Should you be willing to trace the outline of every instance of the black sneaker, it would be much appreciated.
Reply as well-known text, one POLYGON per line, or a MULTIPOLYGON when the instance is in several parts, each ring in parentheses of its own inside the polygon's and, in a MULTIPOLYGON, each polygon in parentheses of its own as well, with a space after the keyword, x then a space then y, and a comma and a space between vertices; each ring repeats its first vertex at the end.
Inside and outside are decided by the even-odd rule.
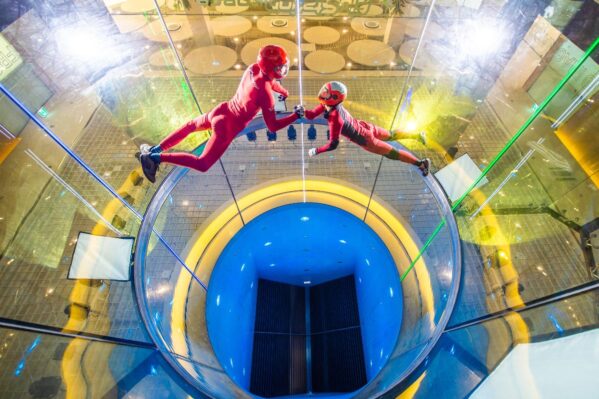
POLYGON ((430 159, 426 158, 420 160, 420 165, 418 166, 423 175, 423 176, 427 176, 429 173, 430 163, 430 159))
POLYGON ((140 155, 140 160, 143 172, 145 176, 150 182, 155 183, 156 179, 156 173, 158 169, 158 164, 152 160, 149 153, 140 155))

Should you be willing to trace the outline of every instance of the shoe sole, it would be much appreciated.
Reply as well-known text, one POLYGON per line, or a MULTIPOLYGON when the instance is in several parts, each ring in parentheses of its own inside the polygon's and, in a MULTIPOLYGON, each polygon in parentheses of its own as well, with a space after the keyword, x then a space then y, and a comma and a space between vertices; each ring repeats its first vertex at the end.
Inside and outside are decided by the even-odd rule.
POLYGON ((151 183, 155 183, 155 177, 156 169, 154 169, 154 173, 152 175, 151 169, 156 167, 156 166, 152 160, 148 157, 141 157, 140 155, 141 167, 142 165, 142 170, 145 176, 151 183))
POLYGON ((424 162, 426 163, 426 167, 423 169, 421 169, 422 173, 424 177, 428 176, 430 172, 430 161, 429 159, 425 159, 424 162))

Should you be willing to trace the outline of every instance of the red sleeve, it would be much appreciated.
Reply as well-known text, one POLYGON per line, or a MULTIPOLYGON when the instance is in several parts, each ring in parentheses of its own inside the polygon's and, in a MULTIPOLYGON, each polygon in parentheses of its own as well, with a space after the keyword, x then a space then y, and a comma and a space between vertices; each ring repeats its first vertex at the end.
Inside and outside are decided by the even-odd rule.
POLYGON ((283 87, 280 82, 276 80, 272 80, 271 85, 273 90, 278 93, 284 96, 284 97, 288 97, 290 95, 289 94, 288 90, 283 87))
POLYGON ((336 109, 329 112, 328 124, 330 136, 329 142, 323 146, 316 149, 316 154, 319 154, 323 152, 335 150, 339 143, 339 139, 341 131, 342 125, 342 121, 339 113, 336 109))
POLYGON ((324 106, 321 104, 320 104, 312 110, 305 110, 305 116, 308 120, 312 120, 314 119, 322 113, 324 112, 324 106))
POLYGON ((263 118, 269 131, 275 132, 289 125, 298 119, 298 116, 294 113, 280 119, 276 119, 276 114, 274 110, 274 100, 271 94, 272 90, 268 85, 265 85, 263 89, 259 93, 259 100, 262 111, 263 118))

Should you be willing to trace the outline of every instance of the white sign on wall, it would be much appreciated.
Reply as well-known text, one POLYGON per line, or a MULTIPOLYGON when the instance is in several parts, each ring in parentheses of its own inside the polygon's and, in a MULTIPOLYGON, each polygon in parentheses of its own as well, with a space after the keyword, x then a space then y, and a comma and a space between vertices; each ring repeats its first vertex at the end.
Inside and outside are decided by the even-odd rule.
POLYGON ((100 279, 105 280, 128 281, 130 278, 130 270, 131 256, 134 239, 130 237, 117 238, 111 237, 93 235, 88 233, 80 232, 78 238, 71 267, 68 274, 68 279, 100 279))
POLYGON ((13 71, 20 65, 21 65, 23 61, 19 54, 13 46, 0 34, 0 81, 2 81, 13 71))
MULTIPOLYGON (((434 174, 436 178, 440 182, 451 201, 455 201, 461 197, 474 182, 478 179, 482 172, 470 157, 468 154, 464 154, 434 174)), ((485 177, 475 186, 478 188, 488 183, 488 179, 485 177)))

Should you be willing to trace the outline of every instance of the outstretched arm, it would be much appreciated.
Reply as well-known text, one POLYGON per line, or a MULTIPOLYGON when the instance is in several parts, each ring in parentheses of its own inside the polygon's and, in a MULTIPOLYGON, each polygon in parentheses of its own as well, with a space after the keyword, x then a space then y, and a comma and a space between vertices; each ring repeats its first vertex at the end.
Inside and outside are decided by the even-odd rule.
POLYGON ((316 154, 318 154, 329 151, 333 151, 334 150, 338 147, 339 143, 340 129, 333 129, 331 128, 331 124, 329 124, 330 130, 330 139, 328 143, 323 146, 316 148, 316 154))
POLYGON ((276 114, 274 110, 274 101, 271 95, 269 89, 265 89, 264 92, 265 95, 262 98, 261 106, 263 118, 267 127, 269 131, 275 132, 289 125, 298 119, 298 114, 294 113, 283 118, 277 120, 276 114))
POLYGON ((298 115, 294 113, 283 118, 277 119, 275 113, 273 109, 263 109, 262 111, 264 120, 267 127, 269 131, 275 132, 293 123, 298 119, 298 115))
POLYGON ((329 121, 328 125, 330 134, 330 138, 328 143, 323 146, 309 150, 309 155, 311 156, 319 154, 325 152, 334 150, 338 147, 341 130, 342 126, 337 112, 331 112, 329 115, 329 121))
POLYGON ((324 106, 321 104, 318 105, 318 106, 311 110, 305 110, 305 117, 310 120, 312 120, 314 119, 324 112, 324 106))

